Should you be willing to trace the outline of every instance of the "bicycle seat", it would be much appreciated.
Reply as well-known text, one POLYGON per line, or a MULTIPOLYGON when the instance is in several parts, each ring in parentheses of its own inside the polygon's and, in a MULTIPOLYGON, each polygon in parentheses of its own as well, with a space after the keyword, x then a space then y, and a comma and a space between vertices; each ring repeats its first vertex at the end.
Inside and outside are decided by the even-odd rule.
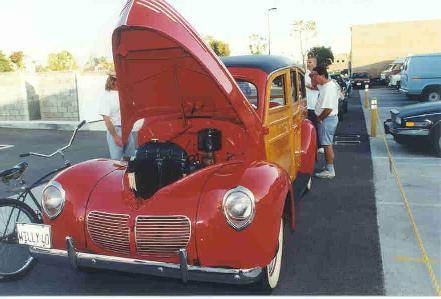
POLYGON ((28 167, 28 163, 26 162, 20 162, 20 163, 16 165, 12 168, 4 170, 5 171, 0 172, 0 177, 4 183, 6 183, 11 180, 14 180, 19 179, 27 168, 28 167))

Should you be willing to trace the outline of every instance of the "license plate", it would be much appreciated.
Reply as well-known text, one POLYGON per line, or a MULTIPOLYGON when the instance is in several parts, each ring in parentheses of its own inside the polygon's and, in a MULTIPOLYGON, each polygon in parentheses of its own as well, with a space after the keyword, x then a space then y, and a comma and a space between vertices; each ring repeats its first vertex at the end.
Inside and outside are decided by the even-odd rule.
POLYGON ((17 232, 19 244, 22 244, 42 248, 51 248, 51 226, 47 225, 39 224, 23 224, 17 223, 17 232))
POLYGON ((361 86, 361 83, 355 83, 359 86, 361 86))

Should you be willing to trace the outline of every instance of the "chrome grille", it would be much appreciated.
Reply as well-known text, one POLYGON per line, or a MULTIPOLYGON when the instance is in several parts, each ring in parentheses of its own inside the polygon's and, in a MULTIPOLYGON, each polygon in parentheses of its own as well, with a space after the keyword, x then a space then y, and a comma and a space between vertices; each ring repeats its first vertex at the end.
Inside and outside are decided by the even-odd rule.
POLYGON ((136 219, 135 234, 137 251, 139 255, 151 255, 167 257, 174 256, 178 253, 179 249, 186 248, 189 242, 191 234, 191 227, 190 220, 184 216, 138 216, 136 219))
POLYGON ((87 215, 87 229, 91 239, 98 246, 106 250, 126 254, 130 254, 130 230, 128 225, 129 215, 121 214, 114 214, 92 211, 87 215))

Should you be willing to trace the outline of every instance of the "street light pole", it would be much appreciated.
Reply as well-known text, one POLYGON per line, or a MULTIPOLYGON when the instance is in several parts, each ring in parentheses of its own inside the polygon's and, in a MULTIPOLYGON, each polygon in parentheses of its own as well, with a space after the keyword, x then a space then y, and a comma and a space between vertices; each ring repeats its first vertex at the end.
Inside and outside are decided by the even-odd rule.
POLYGON ((275 7, 271 8, 269 8, 268 11, 268 17, 267 15, 268 19, 268 54, 271 55, 271 38, 270 21, 270 12, 273 11, 277 10, 277 8, 275 7))

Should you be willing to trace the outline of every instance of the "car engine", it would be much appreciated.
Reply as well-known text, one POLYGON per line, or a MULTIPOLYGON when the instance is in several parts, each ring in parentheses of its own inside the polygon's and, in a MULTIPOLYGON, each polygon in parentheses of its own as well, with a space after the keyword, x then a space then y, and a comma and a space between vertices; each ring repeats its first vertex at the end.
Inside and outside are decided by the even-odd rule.
POLYGON ((184 177, 198 170, 215 163, 214 153, 221 149, 221 132, 216 129, 203 129, 198 134, 198 153, 194 155, 190 155, 182 148, 177 144, 170 142, 160 142, 154 139, 146 143, 138 148, 135 156, 128 163, 127 171, 129 180, 130 187, 135 194, 137 198, 147 199, 151 197, 160 189, 175 182, 184 177))

